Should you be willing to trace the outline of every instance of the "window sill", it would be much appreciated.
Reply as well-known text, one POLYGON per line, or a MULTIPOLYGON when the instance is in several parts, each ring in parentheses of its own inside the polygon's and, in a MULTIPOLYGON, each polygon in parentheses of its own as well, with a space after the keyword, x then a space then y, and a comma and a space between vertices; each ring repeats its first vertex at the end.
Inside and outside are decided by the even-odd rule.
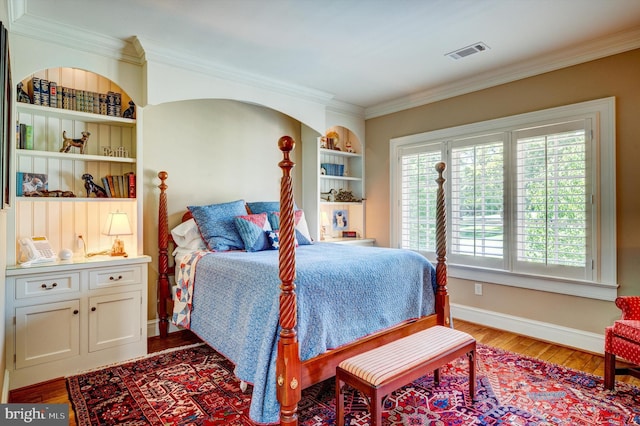
POLYGON ((507 285, 509 286, 582 297, 601 300, 614 301, 617 296, 618 284, 609 284, 580 281, 565 280, 556 278, 540 276, 519 274, 503 271, 448 264, 448 276, 454 278, 469 280, 477 282, 485 282, 491 284, 507 285))

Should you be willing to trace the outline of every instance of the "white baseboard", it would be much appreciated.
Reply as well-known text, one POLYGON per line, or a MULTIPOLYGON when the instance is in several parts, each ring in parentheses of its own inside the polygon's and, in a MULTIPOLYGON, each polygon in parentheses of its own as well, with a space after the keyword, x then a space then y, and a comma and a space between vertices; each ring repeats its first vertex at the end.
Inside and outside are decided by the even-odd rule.
POLYGON ((490 327, 503 330, 578 349, 593 353, 604 354, 604 334, 598 334, 529 319, 457 304, 451 304, 451 313, 454 318, 455 327, 455 318, 490 327))
POLYGON ((9 370, 5 370, 4 374, 4 378, 3 382, 1 400, 0 398, 0 403, 5 404, 9 403, 8 402, 9 393, 10 385, 10 374, 9 370))
MULTIPOLYGON (((158 328, 159 321, 158 319, 154 319, 152 320, 148 320, 147 325, 147 336, 150 337, 158 336, 160 334, 159 331, 159 326, 158 328)), ((168 332, 170 333, 182 330, 182 328, 178 327, 172 323, 170 321, 169 324, 169 328, 168 332)))

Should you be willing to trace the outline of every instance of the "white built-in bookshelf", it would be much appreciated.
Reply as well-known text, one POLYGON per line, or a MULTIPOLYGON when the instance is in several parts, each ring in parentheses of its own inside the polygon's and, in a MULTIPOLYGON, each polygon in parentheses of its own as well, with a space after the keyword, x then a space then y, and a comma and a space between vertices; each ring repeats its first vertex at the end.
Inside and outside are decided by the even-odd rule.
MULTIPOLYGON (((133 235, 122 237, 128 250, 134 253, 138 253, 138 207, 137 198, 130 198, 128 185, 125 181, 129 174, 136 174, 134 182, 137 188, 139 177, 137 124, 135 119, 116 116, 100 113, 99 109, 87 108, 83 111, 20 102, 16 102, 15 184, 12 189, 15 206, 14 228, 7 231, 14 236, 8 239, 9 245, 16 244, 15 256, 8 255, 8 264, 17 263, 19 254, 17 244, 19 238, 45 234, 56 251, 66 248, 73 250, 76 256, 82 255, 84 249, 78 245, 78 235, 82 235, 90 252, 110 248, 111 238, 102 234, 101 229, 110 211, 122 211, 127 213, 134 231, 133 235), (90 173, 95 184, 107 189, 102 178, 122 176, 124 187, 111 198, 97 198, 95 191, 87 194, 83 176, 90 173), (27 196, 20 190, 21 180, 34 175, 45 178, 47 185, 44 195, 27 196), (72 138, 81 138, 83 131, 90 134, 83 153, 76 147, 71 147, 68 152, 60 152, 63 145, 63 133, 72 138), (20 124, 31 127, 32 139, 27 150, 20 138, 20 124)), ((107 79, 91 72, 69 68, 56 68, 39 71, 22 79, 22 87, 28 93, 29 82, 34 78, 56 82, 58 87, 72 88, 80 93, 121 93, 121 101, 126 107, 130 99, 119 86, 107 79)), ((33 102, 32 92, 29 100, 33 102)))

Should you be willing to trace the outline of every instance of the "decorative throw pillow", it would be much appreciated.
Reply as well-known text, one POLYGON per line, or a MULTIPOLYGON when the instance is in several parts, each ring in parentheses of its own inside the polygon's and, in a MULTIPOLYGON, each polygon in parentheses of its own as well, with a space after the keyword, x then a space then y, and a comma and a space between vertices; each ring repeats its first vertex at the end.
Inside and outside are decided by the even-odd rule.
MULTIPOLYGON (((280 246, 279 237, 279 230, 269 230, 271 231, 266 231, 266 233, 268 240, 268 248, 272 250, 279 250, 280 246)), ((295 247, 298 247, 299 244, 297 238, 294 239, 295 243, 295 247)))
POLYGON ((173 240, 178 247, 197 250, 202 250, 206 249, 206 245, 202 239, 195 220, 192 218, 180 224, 172 229, 171 233, 173 240))
POLYGON ((244 244, 235 224, 234 217, 245 215, 246 211, 244 199, 231 202, 202 206, 188 206, 188 210, 192 213, 201 235, 209 250, 216 251, 220 251, 239 250, 244 249, 244 244))
POLYGON ((269 248, 269 243, 266 232, 271 231, 271 227, 266 213, 262 213, 260 214, 253 214, 235 217, 235 223, 239 233, 243 241, 245 250, 249 252, 261 251, 269 248))
MULTIPOLYGON (((299 245, 309 245, 313 243, 304 214, 303 210, 296 210, 294 213, 294 225, 296 237, 297 241, 299 245)), ((272 229, 279 230, 280 226, 279 220, 280 220, 280 211, 269 212, 269 219, 272 229)))
MULTIPOLYGON (((248 202, 246 207, 250 210, 250 214, 266 213, 280 211, 280 201, 261 201, 259 202, 248 202)), ((294 210, 298 210, 298 209, 294 201, 294 210)))

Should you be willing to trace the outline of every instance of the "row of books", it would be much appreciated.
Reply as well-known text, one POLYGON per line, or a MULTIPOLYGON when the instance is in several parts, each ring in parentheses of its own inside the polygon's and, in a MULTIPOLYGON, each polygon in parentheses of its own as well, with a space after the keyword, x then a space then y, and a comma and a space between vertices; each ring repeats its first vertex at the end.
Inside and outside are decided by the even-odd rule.
POLYGON ((123 175, 107 175, 101 178, 103 185, 108 197, 113 198, 136 198, 136 176, 134 172, 130 172, 123 175))
POLYGON ((32 150, 34 149, 33 126, 20 123, 17 129, 17 147, 20 149, 25 149, 32 150))
POLYGON ((76 89, 62 86, 58 86, 56 82, 51 81, 37 77, 32 77, 27 84, 27 94, 31 104, 91 113, 119 117, 122 115, 122 97, 121 93, 110 91, 106 93, 101 93, 76 89))

